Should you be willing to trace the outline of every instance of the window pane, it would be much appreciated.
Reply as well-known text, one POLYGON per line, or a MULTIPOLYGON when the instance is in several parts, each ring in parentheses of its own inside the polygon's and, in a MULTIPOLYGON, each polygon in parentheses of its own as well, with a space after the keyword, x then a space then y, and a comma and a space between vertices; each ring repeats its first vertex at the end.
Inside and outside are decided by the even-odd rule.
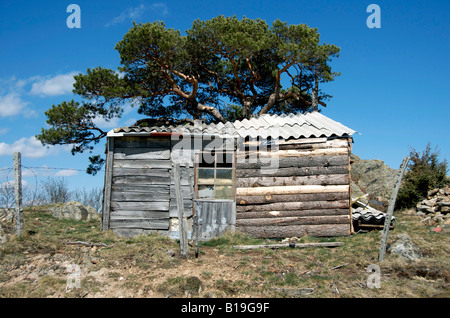
POLYGON ((208 168, 199 168, 198 173, 199 171, 198 177, 199 181, 202 180, 202 182, 208 180, 212 185, 214 182, 214 169, 208 168))
POLYGON ((232 169, 217 169, 216 172, 216 183, 219 184, 224 184, 222 183, 231 184, 232 182, 232 169))
POLYGON ((232 198, 232 187, 230 186, 216 186, 215 193, 215 198, 218 199, 228 199, 232 198))
POLYGON ((198 189, 198 198, 214 198, 214 186, 204 186, 206 185, 200 186, 199 184, 198 189))

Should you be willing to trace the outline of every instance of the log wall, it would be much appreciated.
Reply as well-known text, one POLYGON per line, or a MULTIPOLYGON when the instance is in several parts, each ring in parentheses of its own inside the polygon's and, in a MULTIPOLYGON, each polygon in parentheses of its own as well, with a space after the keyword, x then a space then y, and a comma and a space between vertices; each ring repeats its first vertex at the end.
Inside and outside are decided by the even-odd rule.
POLYGON ((350 140, 346 138, 328 140, 324 138, 309 141, 300 140, 288 141, 281 141, 277 150, 242 150, 237 154, 236 175, 236 229, 256 237, 269 238, 299 237, 304 235, 319 236, 334 236, 349 235, 351 231, 350 188, 350 165, 349 161, 350 147, 350 140))

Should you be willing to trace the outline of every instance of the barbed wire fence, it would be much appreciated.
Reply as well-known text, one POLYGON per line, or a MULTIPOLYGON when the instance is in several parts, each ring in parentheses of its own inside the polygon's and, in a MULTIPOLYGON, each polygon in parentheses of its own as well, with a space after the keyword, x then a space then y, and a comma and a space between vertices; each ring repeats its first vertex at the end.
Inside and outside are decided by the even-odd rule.
MULTIPOLYGON (((54 174, 44 174, 48 180, 38 181, 42 176, 38 171, 68 171, 87 172, 83 169, 64 167, 32 166, 25 165, 21 165, 22 175, 21 181, 23 182, 24 177, 33 179, 33 182, 25 182, 22 186, 23 205, 27 207, 52 203, 57 203, 57 201, 67 201, 71 199, 80 203, 94 207, 97 211, 101 211, 103 190, 100 188, 93 188, 89 191, 84 188, 71 191, 62 188, 67 187, 65 176, 59 176, 54 174), (53 198, 49 197, 49 189, 45 189, 46 185, 49 188, 59 186, 61 191, 66 191, 65 199, 63 200, 56 194, 53 198), (62 178, 59 180, 56 178, 62 178)), ((0 209, 12 209, 16 208, 15 188, 14 166, 0 168, 0 209)), ((104 172, 104 168, 100 171, 104 172)))

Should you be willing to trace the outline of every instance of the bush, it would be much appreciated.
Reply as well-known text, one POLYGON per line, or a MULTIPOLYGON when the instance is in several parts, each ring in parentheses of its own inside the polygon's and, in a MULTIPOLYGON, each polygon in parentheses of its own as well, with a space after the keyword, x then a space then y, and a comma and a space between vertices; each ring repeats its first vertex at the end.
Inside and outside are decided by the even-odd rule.
POLYGON ((68 186, 68 181, 63 177, 49 177, 44 181, 42 183, 42 189, 43 193, 41 194, 43 202, 50 203, 65 203, 69 201, 72 194, 71 193, 68 186))
POLYGON ((444 159, 443 161, 439 161, 439 152, 437 146, 433 152, 431 149, 431 145, 428 143, 425 150, 421 153, 410 147, 410 161, 404 176, 403 181, 396 200, 396 208, 401 209, 415 207, 417 203, 427 196, 428 191, 434 188, 442 187, 450 183, 447 174, 447 161, 444 159))
POLYGON ((98 212, 101 211, 102 206, 103 192, 104 191, 100 188, 92 188, 91 190, 87 190, 84 188, 80 189, 76 189, 72 194, 72 200, 79 202, 84 205, 94 207, 98 212))

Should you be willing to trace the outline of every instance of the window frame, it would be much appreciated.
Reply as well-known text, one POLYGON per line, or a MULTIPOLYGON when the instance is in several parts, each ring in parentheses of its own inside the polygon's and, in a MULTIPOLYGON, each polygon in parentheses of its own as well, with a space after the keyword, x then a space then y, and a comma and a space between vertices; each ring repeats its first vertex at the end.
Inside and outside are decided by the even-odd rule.
POLYGON ((194 190, 196 199, 221 200, 231 200, 235 201, 236 193, 236 175, 235 171, 236 163, 236 155, 235 151, 231 150, 215 150, 214 155, 214 167, 200 167, 200 157, 204 152, 211 156, 211 151, 204 151, 199 152, 195 154, 194 171, 194 190), (199 176, 200 169, 209 169, 214 170, 214 177, 212 182, 202 182, 199 176), (223 198, 216 198, 216 186, 227 186, 231 187, 231 197, 223 198), (209 185, 214 187, 214 197, 205 197, 199 198, 199 186, 207 186, 209 185), (228 155, 229 153, 232 157, 231 167, 223 167, 217 166, 218 162, 217 157, 219 155, 224 155, 224 154, 228 155), (226 179, 225 178, 226 182, 217 182, 217 170, 231 170, 231 179, 226 179))

